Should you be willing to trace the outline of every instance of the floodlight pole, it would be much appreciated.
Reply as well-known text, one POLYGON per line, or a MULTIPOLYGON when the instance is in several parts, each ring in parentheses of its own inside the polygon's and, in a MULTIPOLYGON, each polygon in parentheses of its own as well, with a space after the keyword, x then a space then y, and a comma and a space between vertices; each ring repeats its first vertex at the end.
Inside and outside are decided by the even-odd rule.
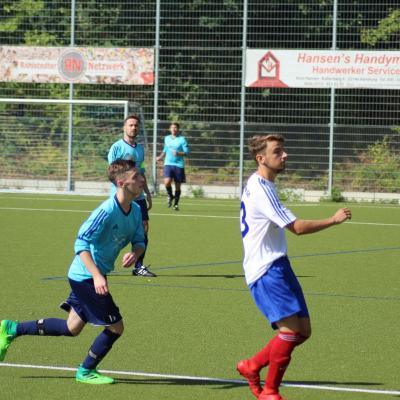
MULTIPOLYGON (((67 191, 71 192, 73 190, 72 185, 72 151, 73 129, 73 106, 74 90, 74 86, 73 82, 70 82, 69 87, 69 98, 70 102, 69 107, 69 112, 68 135, 68 155, 67 178, 67 191)), ((71 32, 70 37, 70 45, 72 48, 75 44, 75 0, 71 0, 71 23, 70 28, 71 32)))
MULTIPOLYGON (((329 140, 329 159, 328 182, 328 196, 330 197, 332 196, 333 180, 333 157, 334 135, 335 113, 335 89, 332 85, 331 89, 330 100, 330 107, 329 140)), ((333 16, 332 39, 332 50, 336 50, 337 46, 337 0, 334 0, 333 8, 333 16)))
POLYGON ((243 5, 243 17, 242 40, 242 69, 241 76, 242 74, 241 91, 240 116, 240 134, 239 157, 239 196, 240 198, 243 187, 243 177, 244 141, 245 119, 245 103, 246 89, 245 85, 246 75, 246 61, 247 39, 247 26, 248 4, 247 0, 244 0, 243 5))

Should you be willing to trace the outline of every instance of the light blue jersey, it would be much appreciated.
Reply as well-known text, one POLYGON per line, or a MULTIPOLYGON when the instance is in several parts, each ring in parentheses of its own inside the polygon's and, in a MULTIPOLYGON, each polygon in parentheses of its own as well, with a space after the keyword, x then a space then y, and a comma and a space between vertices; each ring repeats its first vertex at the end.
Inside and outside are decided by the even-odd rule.
MULTIPOLYGON (((143 145, 136 143, 133 145, 130 144, 123 139, 120 139, 112 145, 109 151, 108 156, 108 163, 110 164, 114 161, 118 159, 122 159, 135 161, 137 166, 143 175, 145 171, 144 164, 144 149, 143 145)), ((111 196, 114 196, 116 192, 116 186, 112 183, 111 190, 111 196)), ((145 198, 143 191, 140 196, 134 200, 141 200, 145 198)))
POLYGON ((164 165, 169 165, 176 166, 180 168, 184 168, 184 157, 175 155, 172 153, 175 151, 184 152, 186 156, 189 154, 189 148, 186 140, 184 136, 179 135, 175 137, 172 135, 167 135, 164 140, 164 147, 163 151, 166 155, 164 165))
POLYGON ((91 213, 90 217, 83 223, 78 233, 74 249, 76 255, 69 269, 68 277, 75 281, 81 281, 92 278, 92 276, 85 266, 78 254, 83 251, 89 251, 96 265, 104 276, 114 270, 114 264, 120 252, 127 244, 131 243, 136 247, 141 247, 145 248, 143 227, 140 207, 134 202, 131 203, 131 210, 127 213, 124 212, 115 196, 105 201, 91 213))

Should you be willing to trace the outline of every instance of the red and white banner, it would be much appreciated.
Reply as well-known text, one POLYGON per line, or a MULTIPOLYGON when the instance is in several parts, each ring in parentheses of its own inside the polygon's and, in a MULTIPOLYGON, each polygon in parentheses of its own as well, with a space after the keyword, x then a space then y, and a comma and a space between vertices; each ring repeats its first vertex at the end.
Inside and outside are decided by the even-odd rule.
POLYGON ((138 85, 152 85, 154 81, 154 53, 152 48, 104 48, 62 47, 32 47, 10 46, 0 46, 0 81, 7 82, 63 83, 115 84, 138 85))
POLYGON ((388 89, 400 89, 400 51, 364 51, 360 50, 354 51, 310 50, 279 50, 249 49, 246 53, 246 87, 283 87, 306 88, 365 88, 388 89))

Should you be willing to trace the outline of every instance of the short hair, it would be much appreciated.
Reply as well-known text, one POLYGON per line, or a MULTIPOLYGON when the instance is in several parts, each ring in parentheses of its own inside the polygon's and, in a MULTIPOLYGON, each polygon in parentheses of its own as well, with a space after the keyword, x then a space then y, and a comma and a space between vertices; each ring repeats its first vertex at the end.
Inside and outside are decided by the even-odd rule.
POLYGON ((282 135, 278 134, 269 134, 267 135, 256 135, 252 137, 248 140, 248 148, 251 155, 254 160, 256 160, 256 156, 263 152, 267 147, 269 142, 273 141, 277 141, 281 143, 284 143, 284 138, 282 135))
POLYGON ((180 127, 180 124, 179 123, 174 121, 175 122, 171 122, 170 126, 175 125, 179 131, 180 127))
POLYGON ((134 114, 130 114, 132 115, 128 115, 124 120, 123 123, 125 126, 125 124, 129 119, 133 119, 137 120, 140 124, 140 119, 138 115, 134 114))
POLYGON ((108 180, 116 185, 116 180, 129 171, 130 171, 136 167, 136 165, 135 161, 131 160, 117 159, 110 164, 108 168, 108 180))

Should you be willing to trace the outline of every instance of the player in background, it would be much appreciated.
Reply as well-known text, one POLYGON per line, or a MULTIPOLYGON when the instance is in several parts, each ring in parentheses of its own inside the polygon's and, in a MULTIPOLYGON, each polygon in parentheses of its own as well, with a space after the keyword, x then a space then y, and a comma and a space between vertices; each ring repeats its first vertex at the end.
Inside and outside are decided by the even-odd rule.
MULTIPOLYGON (((140 206, 142 214, 143 225, 145 237, 146 250, 148 246, 149 219, 149 215, 148 211, 152 208, 152 197, 148 187, 146 179, 144 175, 145 171, 144 164, 144 160, 145 154, 143 145, 136 142, 137 135, 139 134, 140 120, 136 115, 130 115, 124 120, 123 131, 123 138, 114 143, 110 148, 108 155, 108 160, 109 164, 118 159, 122 159, 133 160, 139 168, 144 177, 144 189, 139 198, 134 201, 140 206)), ((145 250, 142 255, 137 261, 132 270, 132 274, 136 276, 154 277, 157 276, 144 265, 145 250)), ((111 192, 112 197, 116 191, 116 186, 112 183, 111 192)))
POLYGON ((97 372, 96 367, 111 349, 113 345, 122 335, 124 328, 122 317, 109 291, 107 276, 114 268, 114 264, 119 252, 130 242, 133 248, 122 257, 122 266, 127 268, 133 265, 143 252, 145 247, 140 208, 133 200, 143 191, 144 178, 132 160, 117 160, 108 167, 108 177, 117 187, 116 195, 103 202, 99 207, 95 209, 81 227, 74 245, 75 256, 69 269, 68 278, 71 289, 69 297, 60 307, 69 313, 67 319, 51 318, 22 322, 3 320, 0 325, 0 361, 4 360, 8 347, 15 338, 25 335, 56 336, 78 336, 87 323, 104 327, 103 331, 98 335, 92 344, 85 359, 76 372, 76 381, 91 384, 111 384, 114 380, 97 372))
POLYGON ((168 205, 169 209, 173 205, 173 209, 177 211, 179 210, 179 202, 181 194, 181 184, 186 182, 185 172, 184 168, 185 164, 184 157, 188 155, 190 151, 186 140, 180 131, 180 125, 176 122, 172 122, 169 129, 170 134, 164 137, 164 147, 157 159, 157 161, 161 161, 165 157, 163 175, 164 173, 164 183, 168 196, 168 205), (173 195, 172 186, 172 180, 175 184, 175 192, 173 195))
POLYGON ((291 267, 287 254, 287 244, 285 236, 285 229, 297 235, 312 233, 337 225, 351 218, 351 211, 347 208, 342 208, 329 218, 317 220, 303 220, 296 218, 292 212, 280 203, 274 183, 276 176, 285 169, 287 154, 284 148, 284 138, 279 135, 253 136, 249 141, 249 151, 257 165, 257 170, 250 177, 243 191, 241 205, 241 229, 244 251, 243 266, 247 285, 258 308, 278 332, 266 346, 251 358, 240 361, 237 365, 237 370, 248 382, 253 395, 260 400, 279 400, 283 399, 279 393, 279 387, 291 358, 292 351, 311 336, 310 318, 301 287, 291 267), (264 389, 260 382, 260 370, 268 366, 264 389))

